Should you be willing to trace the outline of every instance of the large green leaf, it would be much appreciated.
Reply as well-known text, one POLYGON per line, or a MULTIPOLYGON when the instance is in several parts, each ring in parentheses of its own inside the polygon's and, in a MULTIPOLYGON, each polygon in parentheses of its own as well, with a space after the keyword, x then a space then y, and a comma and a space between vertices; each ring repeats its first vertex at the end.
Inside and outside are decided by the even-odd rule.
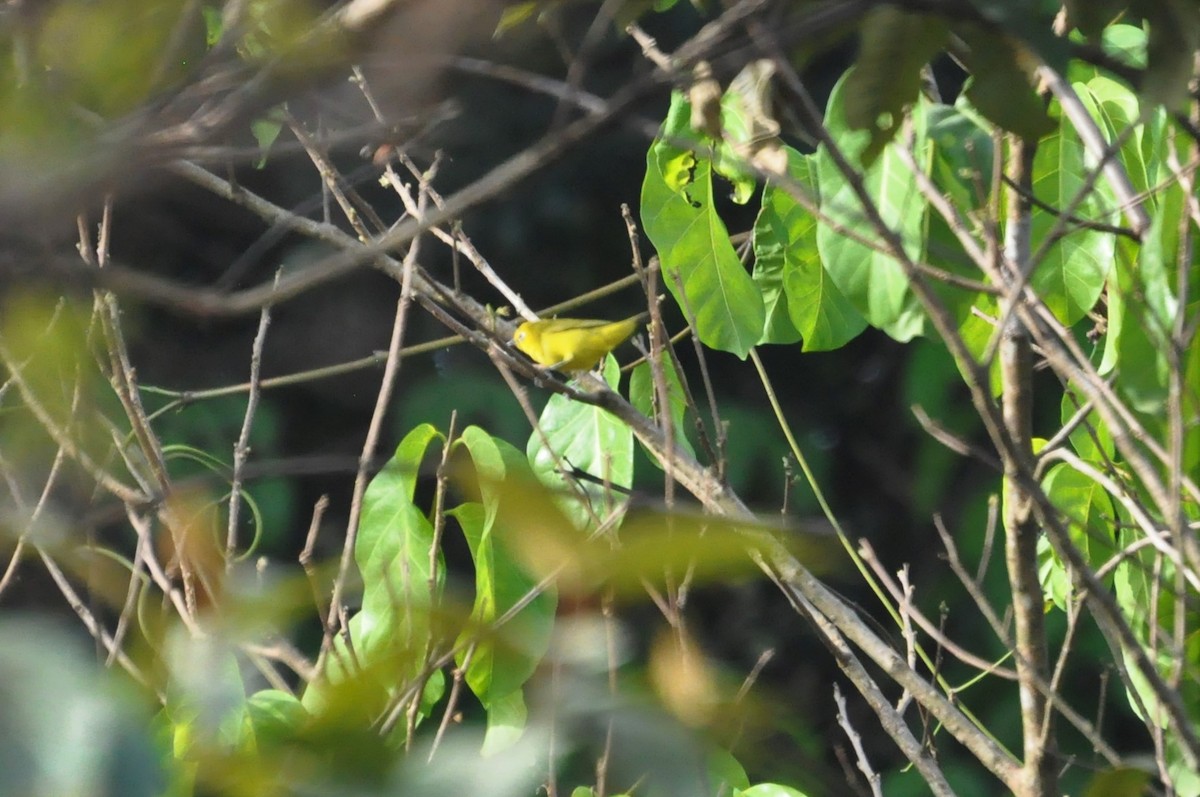
POLYGON ((481 756, 488 757, 504 751, 510 751, 521 738, 525 728, 528 714, 522 690, 517 689, 505 695, 493 698, 488 708, 487 717, 487 729, 481 749, 481 756))
POLYGON ((1132 550, 1114 570, 1113 587, 1117 602, 1124 616, 1134 632, 1143 638, 1148 626, 1148 619, 1153 603, 1152 575, 1155 571, 1154 559, 1159 555, 1152 549, 1143 545, 1130 548, 1145 535, 1135 525, 1124 509, 1117 503, 1117 543, 1123 549, 1132 550))
MULTIPOLYGON (((1181 397, 1181 417, 1187 419, 1200 419, 1200 343, 1194 336, 1192 344, 1188 347, 1182 382, 1184 387, 1181 397)), ((1200 423, 1193 422, 1185 424, 1183 445, 1182 464, 1184 472, 1195 483, 1200 483, 1200 423)), ((1200 296, 1191 302, 1186 311, 1188 328, 1195 330, 1200 324, 1200 296)), ((1185 505, 1185 510, 1192 521, 1200 520, 1200 507, 1194 501, 1185 505)))
MULTIPOLYGON (((663 372, 668 398, 669 415, 676 443, 694 457, 694 449, 689 438, 685 424, 687 409, 687 402, 682 382, 672 359, 668 357, 663 361, 663 372)), ((629 397, 631 404, 643 414, 653 419, 660 426, 665 426, 655 393, 653 371, 649 362, 643 362, 634 368, 630 378, 629 397)), ((650 459, 658 468, 663 467, 654 456, 650 459)))
POLYGON ((946 43, 949 35, 945 22, 935 17, 910 13, 890 5, 880 5, 869 12, 861 27, 858 57, 845 83, 845 119, 852 129, 870 131, 871 139, 863 154, 863 162, 869 165, 901 128, 906 106, 916 102, 921 86, 921 71, 946 43))
POLYGON ((1088 80, 1085 87, 1077 86, 1082 91, 1087 91, 1098 113, 1098 122, 1107 142, 1113 142, 1132 125, 1137 125, 1131 135, 1126 136, 1118 157, 1135 190, 1147 196, 1147 202, 1154 202, 1153 185, 1147 168, 1146 153, 1143 149, 1143 138, 1147 133, 1146 126, 1138 124, 1140 113, 1138 96, 1125 85, 1106 76, 1100 75, 1088 80))
POLYGON ((690 105, 682 94, 675 92, 660 138, 653 143, 647 155, 647 169, 641 195, 641 214, 645 231, 659 253, 666 285, 695 326, 696 335, 705 345, 745 357, 761 336, 765 314, 758 289, 737 256, 714 205, 711 162, 708 149, 690 130, 690 105))
MULTIPOLYGON (((539 419, 538 429, 530 436, 526 453, 532 469, 541 482, 555 491, 556 503, 580 530, 594 528, 598 519, 603 519, 613 503, 613 496, 605 484, 627 489, 632 483, 633 457, 633 435, 629 427, 609 412, 593 405, 574 401, 562 394, 555 394, 549 399, 539 419), (572 474, 578 470, 591 478, 578 478, 572 474)), ((619 367, 610 354, 605 360, 603 376, 615 390, 619 382, 619 367)))
MULTIPOLYGON (((772 324, 770 319, 780 314, 779 309, 772 309, 764 337, 764 342, 785 343, 795 340, 787 333, 790 329, 803 338, 803 351, 820 351, 836 349, 855 337, 865 328, 866 322, 837 287, 821 262, 817 247, 818 220, 800 204, 787 188, 770 182, 764 190, 763 205, 754 229, 755 279, 761 286, 769 307, 776 308, 778 304, 774 284, 778 281, 782 287, 787 324, 782 319, 772 324)), ((788 147, 789 176, 815 199, 819 196, 815 160, 788 147)))
MULTIPOLYGON (((1039 142, 1033 165, 1033 192, 1041 204, 1033 207, 1031 240, 1034 254, 1042 250, 1050 234, 1058 225, 1062 213, 1071 210, 1075 219, 1115 223, 1118 219, 1113 209, 1115 205, 1111 190, 1103 179, 1096 180, 1082 201, 1076 202, 1097 162, 1087 153, 1073 126, 1065 117, 1061 117, 1057 129, 1039 142)), ((1067 234, 1050 245, 1040 262, 1035 264, 1031 283, 1048 306, 1064 324, 1073 325, 1092 309, 1100 295, 1115 254, 1114 235, 1067 221, 1067 234)), ((1085 91, 1079 96, 1095 118, 1100 115, 1089 93, 1085 91)))
POLYGON ((1166 353, 1176 314, 1180 311, 1175 293, 1179 245, 1179 222, 1183 211, 1184 194, 1176 184, 1160 191, 1159 200, 1135 263, 1118 257, 1116 280, 1109 283, 1110 322, 1104 364, 1119 368, 1118 388, 1138 411, 1153 415, 1161 410, 1167 397, 1169 373, 1166 353))
MULTIPOLYGON (((313 712, 338 704, 339 688, 361 673, 370 673, 370 682, 389 695, 411 685, 422 673, 433 630, 431 612, 444 584, 445 571, 441 551, 434 551, 434 527, 413 501, 418 470, 430 444, 442 436, 433 426, 421 425, 412 430, 400 443, 394 456, 370 482, 363 499, 363 507, 354 554, 363 584, 362 608, 349 620, 350 644, 336 637, 324 680, 314 682, 304 694, 303 705, 313 712)), ((425 716, 440 695, 443 682, 438 672, 425 684, 420 713, 425 716)))
POLYGON ((765 218, 767 193, 773 191, 769 184, 764 191, 764 206, 756 221, 754 241, 755 259, 752 277, 762 296, 765 313, 764 329, 760 343, 790 344, 802 341, 802 334, 796 327, 789 313, 789 303, 784 281, 785 273, 786 229, 779 229, 763 231, 762 226, 770 224, 770 220, 765 218))
POLYGON ((425 645, 430 629, 427 611, 434 601, 444 576, 440 553, 430 561, 434 537, 432 524, 413 502, 416 478, 428 445, 441 436, 432 426, 422 424, 402 439, 394 456, 369 485, 363 499, 363 509, 355 550, 355 558, 364 583, 360 633, 366 636, 354 643, 370 647, 378 635, 387 636, 396 635, 405 648, 416 649, 425 645))
POLYGON ((261 749, 270 745, 284 742, 295 737, 310 719, 310 715, 298 699, 291 693, 275 689, 263 689, 251 695, 247 702, 248 715, 257 748, 261 749))
POLYGON ((780 124, 771 116, 770 79, 774 72, 773 62, 761 59, 749 63, 735 76, 721 98, 721 139, 718 143, 713 161, 715 171, 733 184, 734 191, 731 197, 737 204, 747 204, 757 183, 757 175, 747 165, 764 146, 778 146, 780 124))
POLYGON ((960 95, 954 106, 932 105, 927 109, 927 130, 932 149, 930 177, 939 190, 947 196, 961 215, 971 217, 974 212, 986 207, 991 186, 994 152, 992 127, 982 119, 979 111, 960 95))
MULTIPOLYGON (((852 231, 871 240, 881 240, 867 220, 851 179, 844 176, 824 145, 816 153, 821 210, 831 222, 818 225, 816 239, 822 263, 835 284, 867 322, 903 342, 923 332, 924 312, 910 289, 902 268, 892 256, 846 236, 842 230, 852 231)), ((924 226, 926 203, 918 190, 913 175, 891 143, 862 173, 861 182, 884 223, 898 235, 909 258, 920 261, 924 252, 924 226)), ((847 78, 836 84, 828 105, 825 123, 834 141, 853 166, 862 168, 862 156, 870 144, 870 133, 850 129, 845 117, 847 78)), ((911 114, 914 144, 918 162, 923 161, 926 148, 924 103, 918 103, 911 114)))
MULTIPOLYGON (((1046 493, 1057 509, 1068 519, 1070 540, 1092 568, 1099 568, 1116 553, 1114 534, 1116 523, 1112 502, 1107 493, 1092 479, 1063 462, 1051 468, 1042 483, 1046 493)), ((1041 569, 1043 584, 1051 598, 1061 610, 1066 610, 1071 580, 1065 567, 1047 545, 1043 543, 1041 569)))
MULTIPOLYGON (((970 231, 976 230, 988 207, 994 149, 990 125, 961 96, 956 106, 934 105, 928 109, 928 128, 931 147, 930 176, 941 194, 947 197, 970 231)), ((952 274, 981 282, 986 278, 941 214, 930 211, 926 257, 931 264, 952 274)), ((937 280, 931 280, 931 285, 961 326, 969 322, 976 310, 983 310, 989 300, 980 294, 937 280)), ((980 250, 986 250, 986 243, 976 234, 975 239, 980 250)))
POLYGON ((998 126, 1030 140, 1035 140, 1053 130, 1054 124, 1046 112, 1045 105, 1034 89, 1032 76, 1019 52, 1019 46, 1010 38, 992 29, 974 25, 962 25, 955 28, 969 48, 968 66, 970 70, 970 77, 964 88, 964 96, 986 117, 998 126))
MULTIPOLYGON (((533 589, 537 581, 508 550, 503 537, 494 533, 502 502, 513 497, 505 488, 511 478, 525 483, 533 479, 524 455, 505 441, 492 437, 478 427, 468 426, 457 442, 470 452, 482 502, 465 502, 449 512, 460 524, 470 550, 475 569, 476 590, 470 628, 459 640, 463 644, 455 659, 463 667, 469 650, 471 658, 466 673, 466 681, 488 713, 489 724, 514 730, 515 708, 519 703, 523 720, 523 702, 520 696, 521 686, 529 679, 547 649, 554 622, 556 600, 553 588, 546 589, 499 630, 490 625, 510 610, 533 589)), ((503 734, 489 732, 492 745, 498 745, 503 734)))
POLYGON ((501 628, 493 629, 491 625, 527 595, 536 584, 536 579, 524 570, 491 530, 482 504, 471 502, 456 506, 448 513, 457 519, 470 548, 476 572, 476 595, 471 617, 472 628, 461 641, 467 643, 456 656, 459 666, 464 666, 468 652, 471 658, 466 671, 467 683, 489 714, 501 705, 510 706, 512 696, 532 676, 548 647, 553 626, 556 602, 553 591, 544 591, 501 628))

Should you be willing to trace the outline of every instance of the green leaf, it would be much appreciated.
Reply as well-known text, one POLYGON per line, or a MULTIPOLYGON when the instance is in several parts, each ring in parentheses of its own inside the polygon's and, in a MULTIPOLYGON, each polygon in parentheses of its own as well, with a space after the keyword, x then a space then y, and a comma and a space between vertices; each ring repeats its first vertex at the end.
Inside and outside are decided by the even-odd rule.
POLYGON ((1137 11, 1145 15, 1149 31, 1147 47, 1148 62, 1141 88, 1147 102, 1161 104, 1172 110, 1181 110, 1188 96, 1188 87, 1193 75, 1193 54, 1200 46, 1200 11, 1194 3, 1183 0, 1157 0, 1137 3, 1137 11))
POLYGON ((931 178, 940 191, 946 194, 960 214, 967 216, 987 206, 993 166, 994 148, 991 127, 980 119, 978 111, 960 96, 955 106, 933 105, 928 109, 928 136, 932 145, 931 178))
POLYGON ((209 49, 216 45, 223 35, 224 27, 224 21, 221 9, 215 6, 204 3, 201 8, 201 12, 205 27, 206 37, 206 45, 209 49))
POLYGON ((964 97, 988 119, 998 126, 1029 140, 1036 140, 1054 130, 1054 123, 1048 114, 1044 103, 1034 89, 1031 75, 1012 40, 991 30, 973 25, 961 25, 955 28, 971 50, 966 62, 970 71, 970 78, 964 87, 964 97))
POLYGON ((906 107, 917 100, 922 82, 921 71, 948 41, 948 31, 944 21, 935 17, 909 13, 889 5, 880 5, 869 12, 862 25, 858 57, 845 82, 845 119, 851 129, 870 131, 871 139, 863 153, 862 162, 870 165, 900 129, 906 107))
POLYGON ((727 749, 717 748, 711 751, 708 756, 708 769, 712 794, 728 794, 734 789, 744 789, 749 788, 750 784, 744 769, 738 760, 727 749))
MULTIPOLYGON (((574 401, 561 393, 551 396, 539 419, 540 434, 536 429, 527 444, 527 456, 533 471, 540 481, 555 491, 555 501, 578 529, 594 529, 597 520, 605 517, 615 502, 606 485, 627 488, 632 484, 633 456, 633 435, 629 427, 609 412, 596 406, 574 401), (589 474, 591 479, 578 479, 561 471, 559 467, 589 474)), ((619 366, 610 354, 605 361, 603 375, 608 384, 616 390, 619 382, 619 366)))
POLYGON ((1162 190, 1136 261, 1118 258, 1115 281, 1110 280, 1108 345, 1102 364, 1118 368, 1121 376, 1116 386, 1136 410, 1146 414, 1156 414, 1161 410, 1168 396, 1169 367, 1166 352, 1176 313, 1180 312, 1175 292, 1179 244, 1179 221, 1183 212, 1183 193, 1176 184, 1162 190))
MULTIPOLYGON (((663 372, 667 390, 669 411, 675 442, 691 455, 695 455, 694 449, 688 436, 688 430, 685 424, 687 405, 684 389, 673 359, 664 356, 663 361, 663 372)), ((644 362, 635 367, 631 375, 629 389, 629 400, 638 411, 654 420, 657 425, 663 426, 662 414, 657 411, 657 404, 652 367, 649 362, 644 362)), ((661 464, 652 456, 650 461, 661 469, 661 464)))
MULTIPOLYGON (((1200 384, 1200 347, 1194 337, 1193 342, 1188 348, 1187 359, 1184 365, 1182 384, 1191 387, 1182 391, 1181 400, 1181 418, 1200 418, 1200 390, 1195 387, 1200 384)), ((1200 423, 1189 423, 1185 429, 1181 462, 1184 472, 1196 483, 1200 483, 1200 423)), ((1187 309, 1187 317, 1190 328, 1197 329, 1197 320, 1200 316, 1200 298, 1196 298, 1187 309)), ((1189 518, 1194 521, 1200 520, 1200 507, 1193 502, 1186 505, 1189 518)))
MULTIPOLYGON (((929 137, 932 147, 930 176, 941 194, 946 196, 969 230, 986 215, 990 192, 994 148, 990 125, 960 96, 957 106, 934 105, 928 111, 929 137)), ((929 215, 927 258, 931 264, 952 274, 977 281, 987 280, 947 222, 938 211, 929 215)), ((976 310, 984 310, 990 303, 988 296, 936 280, 930 280, 931 287, 961 326, 969 324, 976 310)), ((978 247, 985 248, 977 235, 978 247)))
POLYGON ((716 172, 734 184, 733 202, 745 205, 750 199, 757 184, 757 176, 746 164, 753 161, 755 153, 772 141, 777 147, 780 125, 771 114, 770 80, 774 72, 774 63, 763 58, 749 63, 735 76, 721 98, 721 119, 722 137, 716 148, 714 167, 716 172))
MULTIPOLYGON (((421 675, 433 631, 431 611, 444 585, 445 571, 441 550, 434 551, 434 531, 431 523, 413 501, 417 476, 429 445, 442 436, 430 425, 417 426, 401 441, 393 458, 372 480, 365 493, 354 555, 363 583, 362 608, 349 621, 352 651, 340 636, 335 642, 325 680, 306 691, 302 703, 311 711, 319 711, 329 703, 329 686, 352 680, 351 675, 368 672, 385 694, 395 694, 421 675)), ((427 682, 420 710, 424 717, 439 697, 444 683, 438 673, 427 682)))
POLYGON ((647 155, 647 169, 641 195, 641 213, 644 229, 659 253, 666 285, 692 323, 699 339, 707 346, 744 357, 760 338, 766 316, 759 291, 738 258, 714 205, 710 157, 690 129, 690 105, 682 94, 675 92, 660 138, 653 143, 647 155))
POLYGON ((791 787, 772 783, 761 783, 753 786, 747 789, 736 792, 741 797, 808 797, 805 793, 791 787))
POLYGON ((1099 39, 1107 25, 1117 18, 1125 11, 1126 3, 1122 0, 1065 0, 1064 4, 1067 10, 1069 24, 1076 27, 1089 39, 1099 39))
POLYGON ((260 747, 265 744, 282 742, 294 737, 310 716, 300 701, 293 695, 287 692, 275 689, 263 689, 251 695, 247 702, 248 715, 256 743, 260 747))
MULTIPOLYGON (((1070 540, 1091 567, 1098 568, 1109 560, 1116 552, 1114 533, 1116 520, 1112 502, 1105 490, 1092 479, 1063 462, 1051 468, 1043 480, 1043 486, 1048 497, 1067 519, 1070 540)), ((1060 609, 1066 609, 1065 590, 1069 590, 1069 581, 1061 564, 1055 569, 1064 582, 1058 590, 1051 590, 1051 595, 1060 609)))
POLYGON ((487 729, 481 751, 482 756, 492 756, 510 749, 520 738, 527 720, 527 711, 522 691, 518 689, 500 698, 492 700, 488 708, 487 729))
POLYGON ((499 629, 492 629, 492 623, 508 612, 536 586, 537 580, 525 570, 505 547, 502 538, 494 535, 483 505, 472 502, 459 505, 448 513, 458 520, 469 546, 476 572, 476 592, 471 618, 471 630, 464 632, 459 641, 466 644, 456 658, 458 665, 464 667, 468 653, 470 658, 466 673, 467 683, 489 714, 489 724, 493 711, 509 716, 514 692, 519 697, 521 688, 533 674, 548 648, 553 627, 556 602, 553 590, 545 590, 499 629))
MULTIPOLYGON (((1041 204, 1033 207, 1031 240, 1035 256, 1058 224, 1061 213, 1071 210, 1073 218, 1108 223, 1117 223, 1111 190, 1103 179, 1098 180, 1088 189, 1082 202, 1075 202, 1095 164, 1094 159, 1087 153, 1072 124, 1063 117, 1057 130, 1040 140, 1033 164, 1033 192, 1041 204)), ((1069 326, 1079 321, 1095 304, 1103 289, 1110 265, 1115 257, 1115 242, 1112 234, 1082 227, 1076 223, 1067 222, 1067 234, 1051 245, 1033 271, 1031 284, 1060 321, 1069 326)), ((1080 97, 1095 118, 1099 113, 1086 90, 1080 97)))
POLYGON ((1142 769, 1126 766, 1121 766, 1108 769, 1094 775, 1088 782, 1082 797, 1143 797, 1151 781, 1150 773, 1142 769))
POLYGON ((1067 611, 1072 593, 1071 579, 1068 570, 1044 535, 1037 539, 1037 556, 1039 581, 1045 600, 1062 611, 1067 611))
MULTIPOLYGON (((760 250, 759 225, 765 221, 761 210, 756 222, 755 240, 755 262, 751 276, 763 298, 765 314, 765 325, 760 343, 781 344, 791 344, 801 341, 802 336, 789 315, 788 295, 784 285, 784 257, 785 249, 782 241, 771 239, 769 232, 761 237, 762 245, 760 250)), ((778 231, 787 234, 784 230, 778 231)))
MULTIPOLYGON (((977 298, 974 306, 979 310, 982 315, 968 314, 960 323, 959 332, 970 354, 979 362, 996 333, 995 323, 987 319, 999 318, 1000 312, 996 297, 985 294, 977 298)), ((998 358, 993 358, 989 372, 989 383, 993 397, 999 397, 1004 387, 998 358)))
POLYGON ((1146 195, 1146 203, 1154 203, 1156 191, 1150 191, 1154 187, 1148 170, 1146 154, 1143 150, 1143 141, 1149 132, 1144 124, 1139 124, 1140 112, 1138 96, 1121 83, 1102 75, 1091 78, 1086 84, 1086 88, 1077 86, 1079 90, 1088 92, 1097 111, 1100 128, 1105 135, 1105 140, 1110 143, 1125 132, 1131 125, 1137 125, 1133 134, 1125 138, 1118 157, 1126 172, 1134 189, 1146 195))
MULTIPOLYGON (((764 190, 763 206, 755 225, 754 235, 755 265, 754 275, 771 310, 763 342, 778 343, 794 342, 791 332, 803 337, 803 351, 820 351, 836 349, 855 337, 865 328, 866 322, 836 286, 822 264, 817 248, 817 219, 803 207, 787 189, 771 181, 764 190), (776 281, 783 283, 787 324, 777 320, 772 328, 770 320, 780 314, 774 286, 776 281)), ((815 199, 819 197, 815 160, 786 147, 789 161, 789 176, 815 199)))
MULTIPOLYGON (((1113 440, 1107 426, 1093 410, 1086 420, 1077 426, 1070 435, 1071 444, 1080 457, 1088 462, 1101 463, 1111 460, 1115 452, 1113 440)), ((1060 412, 1061 421, 1065 424, 1076 415, 1080 407, 1084 406, 1085 400, 1078 388, 1072 382, 1064 392, 1060 412)))
POLYGON ((1105 54, 1111 56, 1136 69, 1146 69, 1148 56, 1147 51, 1148 38, 1146 33, 1140 26, 1129 24, 1118 24, 1111 26, 1105 30, 1102 43, 1105 54))
POLYGON ((1123 239, 1117 242, 1114 269, 1107 283, 1106 302, 1106 325, 1101 360, 1097 368, 1100 375, 1107 375, 1115 369, 1120 361, 1125 318, 1127 314, 1125 297, 1132 283, 1131 276, 1136 265, 1138 251, 1140 247, 1134 242, 1123 239))
POLYGON ((281 109, 277 107, 261 117, 251 122, 251 130, 259 147, 260 157, 256 164, 256 168, 262 169, 266 164, 271 149, 283 129, 283 120, 281 109))
POLYGON ((538 12, 541 4, 535 0, 528 0, 507 5, 503 10, 492 37, 499 38, 507 32, 520 26, 533 19, 538 12))
MULTIPOLYGON (((923 332, 925 314, 911 291, 901 266, 890 255, 845 236, 842 230, 853 231, 870 240, 880 240, 864 214, 853 183, 842 174, 824 145, 816 153, 821 210, 831 222, 818 225, 816 239, 822 262, 835 284, 867 322, 903 342, 923 332)), ((919 262, 923 257, 926 203, 917 188, 915 179, 891 144, 862 174, 861 182, 885 224, 898 235, 909 258, 919 262)), ((831 136, 853 166, 861 168, 863 153, 870 144, 870 134, 849 129, 844 110, 847 82, 844 78, 833 89, 825 120, 831 136)), ((917 104, 912 113, 917 161, 921 162, 926 149, 924 103, 917 104)))
MULTIPOLYGON (((1151 607, 1153 590, 1151 576, 1155 571, 1155 559, 1158 555, 1153 549, 1139 544, 1114 570, 1113 587, 1117 602, 1131 627, 1139 636, 1144 636, 1151 607)), ((1136 527, 1123 508, 1118 504, 1117 544, 1124 550, 1140 542, 1145 533, 1136 527)))
POLYGON ((496 517, 502 493, 502 486, 510 466, 515 462, 505 455, 510 451, 518 457, 517 461, 523 465, 525 460, 506 442, 490 435, 480 427, 472 425, 464 429, 455 444, 456 449, 461 446, 467 450, 471 458, 475 471, 475 478, 486 514, 483 520, 485 527, 483 533, 485 537, 489 534, 496 517))

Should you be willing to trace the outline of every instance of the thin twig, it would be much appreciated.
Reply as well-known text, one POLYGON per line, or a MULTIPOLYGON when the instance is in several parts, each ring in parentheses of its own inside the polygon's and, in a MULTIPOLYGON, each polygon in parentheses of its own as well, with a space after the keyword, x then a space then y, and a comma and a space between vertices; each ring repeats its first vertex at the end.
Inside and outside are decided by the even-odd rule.
POLYGON ((871 767, 862 743, 861 737, 853 727, 850 722, 845 700, 836 682, 833 686, 833 695, 837 711, 837 719, 838 723, 846 734, 854 750, 858 768, 862 772, 868 783, 873 797, 883 797, 881 776, 871 767))
MULTIPOLYGON (((242 426, 233 451, 233 472, 231 480, 225 553, 227 570, 232 568, 237 544, 239 514, 244 470, 250 450, 249 440, 260 396, 261 369, 262 355, 271 318, 271 305, 262 308, 257 332, 252 344, 248 398, 242 426)), ((276 284, 282 273, 282 268, 276 271, 276 284)))
POLYGON ((404 274, 388 351, 388 356, 372 416, 360 455, 358 472, 355 479, 345 540, 326 618, 321 650, 316 667, 318 673, 324 672, 328 652, 332 646, 333 637, 352 560, 367 482, 367 470, 374 458, 384 419, 401 362, 398 356, 407 326, 407 314, 412 298, 412 279, 419 241, 413 240, 404 262, 404 274))

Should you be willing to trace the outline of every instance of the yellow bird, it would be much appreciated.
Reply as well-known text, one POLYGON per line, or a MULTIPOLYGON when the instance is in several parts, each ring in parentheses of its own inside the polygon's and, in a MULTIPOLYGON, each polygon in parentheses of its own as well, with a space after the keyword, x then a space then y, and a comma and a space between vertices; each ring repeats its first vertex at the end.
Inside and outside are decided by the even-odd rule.
POLYGON ((592 369, 611 351, 632 335, 645 314, 640 314, 620 321, 558 318, 524 322, 519 325, 513 337, 514 345, 540 365, 570 373, 584 372, 592 369))

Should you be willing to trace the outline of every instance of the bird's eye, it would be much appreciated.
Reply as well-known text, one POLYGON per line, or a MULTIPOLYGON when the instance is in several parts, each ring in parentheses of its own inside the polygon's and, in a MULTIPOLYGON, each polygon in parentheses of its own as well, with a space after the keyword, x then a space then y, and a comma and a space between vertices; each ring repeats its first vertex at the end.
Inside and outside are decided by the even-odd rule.
POLYGON ((526 335, 525 331, 520 331, 516 333, 514 338, 515 342, 519 342, 523 341, 526 335))

